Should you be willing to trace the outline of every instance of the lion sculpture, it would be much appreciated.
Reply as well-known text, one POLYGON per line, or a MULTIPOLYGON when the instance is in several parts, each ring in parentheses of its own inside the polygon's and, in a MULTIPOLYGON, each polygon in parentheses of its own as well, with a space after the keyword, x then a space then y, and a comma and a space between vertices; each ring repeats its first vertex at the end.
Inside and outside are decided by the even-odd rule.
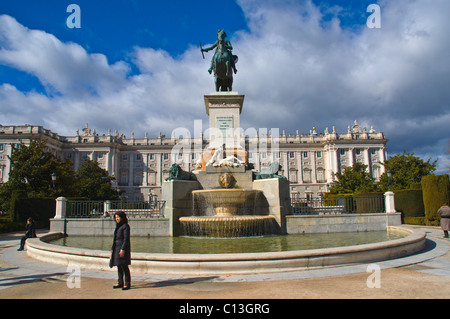
POLYGON ((183 171, 181 167, 177 164, 173 164, 169 169, 169 177, 165 179, 166 181, 177 180, 187 180, 196 181, 197 179, 195 175, 196 174, 190 173, 192 172, 183 171))
POLYGON ((273 162, 273 163, 269 165, 270 166, 266 168, 261 170, 262 171, 256 174, 256 179, 260 179, 279 178, 286 179, 286 177, 281 175, 276 174, 278 173, 278 171, 283 167, 278 163, 280 162, 273 162))

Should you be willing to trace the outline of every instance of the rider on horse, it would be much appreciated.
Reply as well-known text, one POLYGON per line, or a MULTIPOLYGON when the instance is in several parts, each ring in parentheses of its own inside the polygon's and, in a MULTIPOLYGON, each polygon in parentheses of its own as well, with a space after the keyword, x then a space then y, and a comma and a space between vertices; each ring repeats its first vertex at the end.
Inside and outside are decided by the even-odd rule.
POLYGON ((225 40, 226 34, 224 30, 219 30, 217 34, 218 36, 218 40, 212 46, 208 48, 202 49, 202 52, 207 52, 215 48, 216 48, 215 54, 212 58, 210 67, 208 71, 211 75, 212 70, 216 70, 216 62, 220 57, 220 55, 224 54, 228 54, 231 68, 233 69, 236 75, 237 71, 235 64, 235 60, 237 59, 237 56, 233 56, 231 52, 233 48, 232 47, 230 41, 225 40))

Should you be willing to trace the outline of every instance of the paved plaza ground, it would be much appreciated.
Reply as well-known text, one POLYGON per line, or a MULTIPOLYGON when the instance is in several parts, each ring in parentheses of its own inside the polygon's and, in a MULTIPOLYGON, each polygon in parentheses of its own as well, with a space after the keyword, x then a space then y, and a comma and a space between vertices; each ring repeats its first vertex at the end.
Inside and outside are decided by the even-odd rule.
POLYGON ((425 250, 413 256, 376 263, 380 268, 379 287, 371 287, 375 281, 374 272, 368 271, 368 265, 354 265, 302 271, 271 274, 194 277, 155 276, 139 274, 132 274, 132 288, 127 291, 111 289, 116 282, 116 272, 82 270, 78 289, 75 281, 66 267, 40 262, 28 257, 25 251, 17 251, 21 233, 0 234, 0 299, 125 299, 129 298, 154 299, 270 299, 326 298, 339 299, 345 298, 382 299, 399 298, 403 299, 448 298, 450 294, 450 239, 444 239, 439 227, 419 227, 427 233, 427 246, 425 250))

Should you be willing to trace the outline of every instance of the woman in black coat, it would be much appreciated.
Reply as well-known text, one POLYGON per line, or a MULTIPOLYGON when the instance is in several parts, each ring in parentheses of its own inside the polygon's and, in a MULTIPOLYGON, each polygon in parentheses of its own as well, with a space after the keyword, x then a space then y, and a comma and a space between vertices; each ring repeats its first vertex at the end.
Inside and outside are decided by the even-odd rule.
POLYGON ((116 223, 116 228, 114 232, 114 238, 110 262, 110 267, 117 266, 118 268, 118 284, 113 287, 115 288, 122 288, 124 291, 130 288, 131 279, 129 267, 127 267, 131 264, 130 235, 130 229, 126 215, 124 212, 118 212, 114 215, 116 223), (125 282, 123 281, 125 276, 125 282))
POLYGON ((26 233, 21 239, 20 246, 18 250, 19 251, 23 251, 25 243, 28 238, 34 238, 38 237, 36 235, 34 223, 32 218, 31 217, 27 219, 26 229, 26 233))

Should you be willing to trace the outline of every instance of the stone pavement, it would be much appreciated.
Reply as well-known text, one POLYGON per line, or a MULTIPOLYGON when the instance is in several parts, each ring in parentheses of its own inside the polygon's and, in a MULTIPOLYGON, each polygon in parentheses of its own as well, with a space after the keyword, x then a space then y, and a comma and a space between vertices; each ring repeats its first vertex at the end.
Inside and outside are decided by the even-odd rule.
POLYGON ((447 298, 450 294, 450 239, 444 239, 442 231, 437 227, 418 227, 427 233, 427 246, 424 251, 412 256, 370 264, 381 269, 377 274, 368 264, 343 266, 301 271, 251 275, 231 275, 202 277, 170 276, 157 276, 138 274, 132 274, 132 289, 126 291, 111 289, 117 279, 115 270, 102 272, 82 269, 78 278, 74 270, 65 267, 41 262, 28 257, 25 251, 19 252, 17 250, 22 233, 0 234, 0 299, 122 299, 126 298, 157 299, 250 299, 346 298, 380 299, 401 298, 447 298))

